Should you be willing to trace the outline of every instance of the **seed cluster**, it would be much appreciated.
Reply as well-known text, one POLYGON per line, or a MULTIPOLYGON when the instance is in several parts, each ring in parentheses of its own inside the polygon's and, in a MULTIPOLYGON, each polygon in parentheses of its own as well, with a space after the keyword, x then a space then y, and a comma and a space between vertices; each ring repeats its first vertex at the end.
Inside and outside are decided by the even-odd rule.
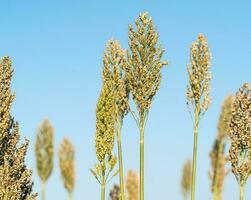
POLYGON ((169 64, 165 61, 161 61, 164 51, 158 43, 158 34, 155 29, 152 18, 151 19, 145 11, 135 22, 136 30, 134 30, 133 26, 129 24, 129 42, 130 52, 127 53, 127 61, 123 68, 124 68, 128 81, 129 88, 132 95, 133 99, 136 104, 138 110, 142 113, 149 109, 154 97, 160 86, 161 78, 161 69, 163 66, 169 64))
POLYGON ((231 119, 229 128, 228 133, 231 140, 231 146, 229 151, 229 155, 232 166, 232 171, 236 178, 239 183, 246 182, 251 173, 251 88, 246 82, 239 90, 236 94, 233 106, 231 119))
POLYGON ((42 181, 42 182, 46 182, 50 175, 51 175, 53 168, 54 147, 53 142, 53 128, 51 124, 48 119, 45 119, 40 126, 37 135, 35 146, 36 161, 37 171, 39 176, 42 181))
POLYGON ((0 124, 0 199, 27 200, 31 200, 36 199, 36 194, 32 194, 33 183, 31 179, 32 174, 31 170, 27 169, 25 162, 25 157, 27 150, 29 141, 25 139, 25 142, 19 146, 18 145, 20 138, 19 129, 19 125, 14 120, 11 116, 10 111, 11 105, 14 99, 14 96, 11 92, 11 87, 10 87, 12 75, 12 66, 11 61, 9 57, 4 57, 0 63, 0 117, 1 115, 0 124))
POLYGON ((182 173, 182 178, 181 183, 182 193, 184 198, 187 198, 190 193, 191 189, 191 179, 192 175, 191 172, 192 174, 191 161, 189 160, 187 160, 184 165, 182 173))
POLYGON ((122 49, 118 41, 110 39, 107 43, 103 58, 103 83, 111 81, 113 85, 113 88, 115 97, 116 113, 117 117, 121 117, 122 118, 128 113, 129 105, 128 101, 129 95, 129 93, 128 82, 124 73, 123 69, 122 69, 125 64, 126 60, 125 54, 125 50, 122 49))
POLYGON ((138 200, 139 198, 139 179, 137 173, 131 170, 129 172, 128 170, 126 181, 126 187, 128 195, 128 200, 138 200))
POLYGON ((61 173, 62 181, 63 179, 64 186, 69 193, 72 193, 74 189, 76 176, 75 173, 75 152, 74 147, 68 138, 64 138, 60 146, 59 153, 59 161, 61 173))
POLYGON ((210 83, 211 77, 210 68, 211 56, 210 51, 207 44, 207 41, 204 35, 200 34, 199 34, 197 42, 193 42, 190 51, 190 63, 187 67, 187 69, 189 77, 189 84, 187 88, 187 102, 189 106, 190 106, 192 110, 196 110, 197 109, 199 115, 201 115, 205 113, 209 107, 210 103, 211 103, 210 90, 210 83))

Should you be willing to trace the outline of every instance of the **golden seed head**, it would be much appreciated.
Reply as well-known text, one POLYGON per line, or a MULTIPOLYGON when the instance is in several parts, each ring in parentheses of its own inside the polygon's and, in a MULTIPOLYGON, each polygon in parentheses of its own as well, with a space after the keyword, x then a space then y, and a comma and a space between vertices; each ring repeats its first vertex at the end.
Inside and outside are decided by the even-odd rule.
POLYGON ((131 170, 129 172, 128 170, 126 181, 126 187, 128 195, 128 200, 137 200, 139 199, 138 195, 139 197, 139 179, 137 173, 131 170))
POLYGON ((230 95, 226 97, 223 103, 220 116, 219 118, 218 125, 217 130, 218 128, 218 136, 217 136, 219 140, 224 139, 227 134, 228 129, 230 122, 231 115, 232 113, 232 109, 234 98, 234 96, 232 95, 230 95))
POLYGON ((228 131, 228 134, 231 140, 231 146, 229 150, 229 155, 232 166, 232 171, 235 175, 237 180, 240 184, 243 180, 245 183, 251 172, 251 88, 246 82, 239 90, 236 94, 235 99, 233 105, 231 119, 228 131))
POLYGON ((128 82, 124 73, 121 66, 125 65, 126 60, 125 55, 125 50, 122 49, 118 41, 114 40, 109 40, 107 43, 103 58, 103 80, 104 82, 111 81, 113 85, 114 93, 115 97, 116 111, 117 116, 123 118, 128 112, 129 107, 129 103, 128 101, 129 95, 128 82))
POLYGON ((62 181, 63 179, 64 186, 69 193, 72 193, 74 189, 76 176, 75 173, 75 150, 73 144, 66 138, 64 138, 60 146, 59 151, 59 161, 61 173, 62 181))
POLYGON ((201 34, 199 34, 197 42, 193 42, 190 51, 190 64, 187 65, 187 69, 189 77, 189 83, 187 87, 187 102, 191 109, 195 110, 198 109, 200 115, 202 115, 206 112, 210 105, 211 101, 210 92, 210 88, 211 74, 209 70, 210 70, 211 64, 211 55, 205 36, 201 34))
POLYGON ((115 122, 114 110, 115 112, 114 95, 114 91, 112 86, 113 86, 111 81, 107 81, 103 85, 96 109, 96 133, 95 140, 96 154, 98 159, 101 163, 105 161, 106 157, 107 156, 111 156, 114 145, 114 138, 115 130, 114 126, 115 122))
POLYGON ((110 195, 110 200, 120 200, 120 189, 119 185, 114 185, 110 192, 109 197, 110 195))
POLYGON ((191 190, 191 182, 192 174, 191 176, 192 171, 191 162, 190 160, 187 160, 184 165, 182 173, 182 178, 181 182, 182 194, 184 198, 187 198, 191 190))
POLYGON ((31 179, 32 174, 31 170, 27 169, 25 162, 25 157, 27 150, 29 141, 27 139, 23 144, 19 145, 18 144, 20 140, 19 126, 17 122, 15 122, 10 113, 11 105, 14 99, 14 96, 11 92, 12 66, 11 61, 9 57, 4 57, 0 62, 0 117, 1 115, 0 124, 0 192, 0 199, 14 199, 23 200, 27 199, 31 200, 36 199, 36 194, 32 194, 33 183, 31 179))
POLYGON ((42 182, 46 182, 53 170, 54 163, 53 162, 54 152, 53 137, 54 133, 53 132, 53 128, 49 120, 45 119, 40 126, 37 134, 35 146, 36 161, 37 171, 39 176, 42 181, 42 182))
POLYGON ((164 52, 161 45, 158 42, 158 34, 154 26, 153 21, 151 17, 149 17, 147 13, 142 13, 139 17, 135 22, 136 30, 134 29, 132 25, 129 25, 129 42, 130 52, 127 53, 127 61, 123 67, 125 71, 128 81, 128 85, 134 101, 136 104, 138 110, 143 113, 149 109, 154 97, 160 86, 161 78, 161 69, 163 66, 169 64, 165 61, 162 61, 162 57, 164 52))

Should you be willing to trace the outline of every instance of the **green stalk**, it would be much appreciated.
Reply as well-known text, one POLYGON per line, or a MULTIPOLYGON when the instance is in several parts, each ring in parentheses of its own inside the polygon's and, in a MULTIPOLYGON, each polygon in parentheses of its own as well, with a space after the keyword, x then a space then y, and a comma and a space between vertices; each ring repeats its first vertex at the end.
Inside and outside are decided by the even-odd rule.
POLYGON ((105 187, 106 187, 104 182, 103 184, 102 182, 101 187, 101 200, 105 200, 105 187))
POLYGON ((245 183, 244 185, 243 181, 241 181, 240 188, 240 200, 244 200, 244 189, 245 183))
POLYGON ((117 138, 118 152, 119 168, 119 172, 120 188, 120 192, 121 200, 124 200, 125 196, 124 191, 124 184, 123 167, 122 150, 121 134, 122 124, 122 120, 118 120, 116 134, 117 132, 117 138))
POLYGON ((197 152, 198 136, 199 120, 199 112, 197 107, 196 109, 195 116, 194 133, 194 139, 193 154, 193 158, 192 175, 192 181, 191 196, 191 200, 195 200, 195 193, 196 177, 196 172, 197 156, 197 152))
POLYGON ((41 183, 41 200, 45 200, 45 196, 46 190, 45 183, 43 180, 41 183))
POLYGON ((141 113, 140 118, 140 123, 139 121, 140 128, 139 126, 140 130, 140 200, 144 200, 144 131, 145 123, 145 119, 141 113))
POLYGON ((68 195, 68 200, 72 200, 73 199, 72 196, 73 198, 72 192, 69 192, 68 195))

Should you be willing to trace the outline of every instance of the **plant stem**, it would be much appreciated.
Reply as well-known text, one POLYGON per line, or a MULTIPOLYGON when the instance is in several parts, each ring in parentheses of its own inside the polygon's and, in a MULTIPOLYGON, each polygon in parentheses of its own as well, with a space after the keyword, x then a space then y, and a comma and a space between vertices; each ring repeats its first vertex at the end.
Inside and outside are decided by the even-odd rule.
POLYGON ((197 108, 196 107, 195 116, 194 133, 194 139, 193 154, 193 158, 192 175, 192 181, 191 196, 191 200, 195 200, 195 193, 196 177, 196 172, 197 156, 197 150, 198 136, 199 120, 199 112, 197 108))
POLYGON ((68 200, 72 200, 73 194, 72 196, 72 192, 69 192, 68 195, 68 200))
POLYGON ((101 200, 105 200, 105 183, 102 183, 101 186, 101 200))
POLYGON ((244 184, 242 182, 240 185, 240 200, 244 200, 244 184))
POLYGON ((123 167, 122 151, 121 136, 122 123, 121 121, 123 120, 118 120, 116 134, 117 132, 117 137, 118 153, 119 167, 119 171, 120 187, 120 192, 121 200, 124 200, 125 195, 124 192, 124 184, 123 167))
POLYGON ((41 200, 45 200, 45 194, 46 192, 45 183, 43 180, 41 183, 41 200))
POLYGON ((140 130, 140 200, 144 200, 144 131, 145 123, 145 119, 141 113, 140 118, 140 128, 139 126, 140 130))

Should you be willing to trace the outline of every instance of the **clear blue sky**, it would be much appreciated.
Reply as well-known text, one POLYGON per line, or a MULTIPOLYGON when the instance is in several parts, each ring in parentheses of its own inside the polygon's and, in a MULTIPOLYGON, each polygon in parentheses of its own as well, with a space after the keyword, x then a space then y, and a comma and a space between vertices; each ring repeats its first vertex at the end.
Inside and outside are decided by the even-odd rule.
MULTIPOLYGON (((227 94, 235 92, 245 81, 251 83, 251 28, 250 24, 251 14, 250 9, 251 5, 249 1, 186 1, 157 1, 94 1, 38 0, 14 1, 2 1, 0 7, 0 56, 9 55, 12 59, 15 72, 12 86, 17 95, 12 110, 13 116, 20 122, 22 138, 26 137, 31 140, 27 157, 27 163, 35 172, 34 151, 34 140, 37 127, 44 117, 48 117, 54 125, 57 151, 59 143, 65 135, 70 137, 77 149, 77 183, 74 195, 74 199, 78 200, 82 199, 99 200, 99 186, 89 172, 95 161, 94 141, 95 125, 95 108, 101 85, 102 55, 106 41, 112 37, 120 40, 124 48, 127 48, 127 25, 133 22, 140 12, 148 11, 153 18, 160 35, 160 41, 166 50, 165 58, 170 62, 169 68, 163 69, 163 80, 159 91, 152 106, 146 130, 146 200, 176 200, 181 199, 180 190, 180 174, 183 162, 192 155, 193 136, 191 122, 185 105, 185 93, 187 81, 186 65, 189 60, 189 49, 191 42, 195 40, 199 32, 206 34, 213 55, 212 66, 212 105, 202 121, 199 139, 197 193, 198 200, 211 200, 210 185, 207 173, 210 167, 209 155, 216 132, 216 126, 222 101, 227 94)), ((123 131, 123 141, 125 169, 138 169, 138 133, 132 117, 128 116, 125 120, 123 131)), ((66 199, 66 193, 60 180, 57 158, 53 175, 48 182, 48 200, 57 199, 66 199)), ((229 174, 225 183, 224 198, 230 200, 238 200, 238 187, 233 175, 229 174)), ((246 199, 251 199, 251 184, 247 184, 246 199)), ((34 190, 39 191, 40 181, 34 176, 35 185, 34 190)))

